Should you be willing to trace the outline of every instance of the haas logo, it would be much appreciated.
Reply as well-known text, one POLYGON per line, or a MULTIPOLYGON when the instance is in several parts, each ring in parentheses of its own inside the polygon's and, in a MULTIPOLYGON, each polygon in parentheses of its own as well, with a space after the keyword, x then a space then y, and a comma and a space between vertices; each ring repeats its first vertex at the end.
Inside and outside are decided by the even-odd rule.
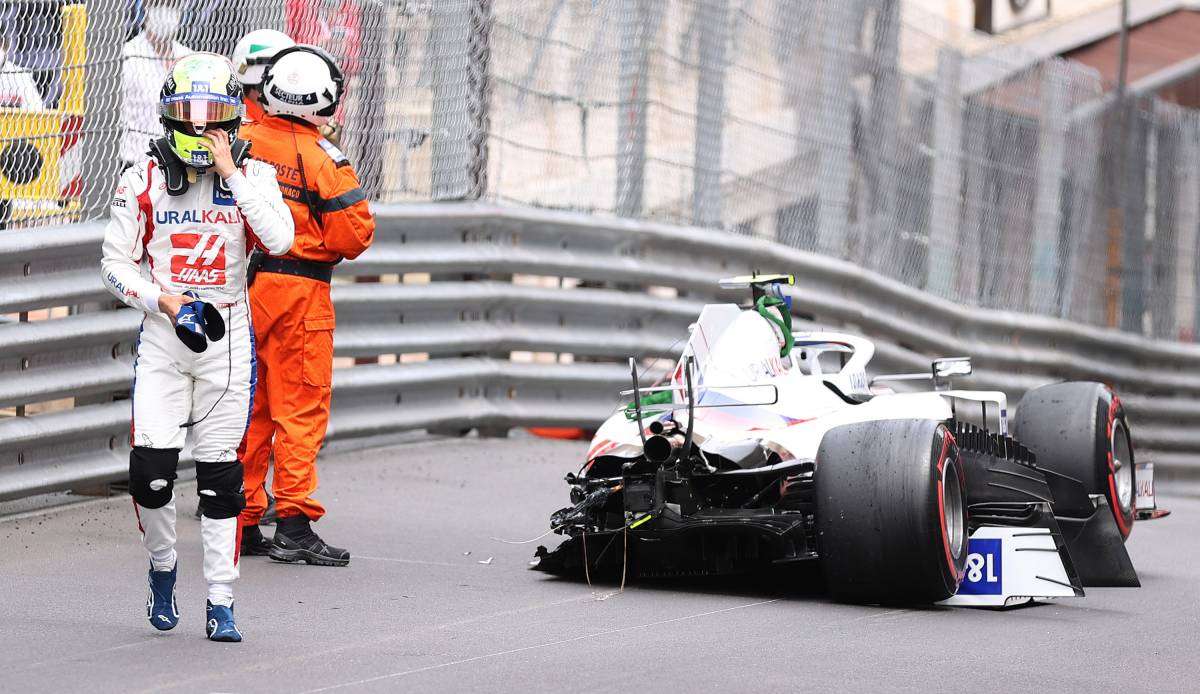
POLYGON ((226 281, 226 266, 225 239, 218 234, 211 232, 202 233, 183 233, 171 234, 173 250, 171 261, 172 281, 185 285, 200 286, 224 285, 226 281))

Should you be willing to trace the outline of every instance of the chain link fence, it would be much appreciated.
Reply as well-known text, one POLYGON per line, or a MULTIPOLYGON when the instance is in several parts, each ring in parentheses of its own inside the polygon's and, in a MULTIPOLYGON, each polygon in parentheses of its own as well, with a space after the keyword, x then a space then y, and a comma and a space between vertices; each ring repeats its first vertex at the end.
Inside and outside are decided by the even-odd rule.
POLYGON ((1196 256, 1200 206, 1200 124, 1197 114, 1150 98, 1117 106, 1092 70, 1060 60, 1031 60, 1015 49, 990 50, 984 38, 955 30, 897 0, 21 0, 2 3, 5 57, 0 79, 0 224, 12 229, 99 217, 121 164, 139 157, 159 128, 154 110, 159 86, 173 57, 194 49, 229 54, 241 34, 264 26, 328 48, 349 75, 341 138, 373 200, 385 202, 476 199, 718 228, 831 255, 965 304, 1050 315, 1164 338, 1193 341, 1198 320, 1196 256))

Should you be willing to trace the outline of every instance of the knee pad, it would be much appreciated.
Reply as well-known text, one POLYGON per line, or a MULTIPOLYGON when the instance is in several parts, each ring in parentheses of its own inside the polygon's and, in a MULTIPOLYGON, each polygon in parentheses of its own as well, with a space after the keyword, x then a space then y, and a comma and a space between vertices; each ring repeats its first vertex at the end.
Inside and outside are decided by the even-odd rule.
POLYGON ((197 488, 200 509, 203 516, 216 520, 236 517, 245 506, 243 482, 243 466, 240 461, 222 462, 206 462, 196 461, 197 488))
POLYGON ((174 480, 178 477, 176 473, 180 449, 159 449, 144 447, 134 447, 130 452, 129 473, 129 491, 135 502, 144 508, 155 509, 165 506, 172 498, 174 480))

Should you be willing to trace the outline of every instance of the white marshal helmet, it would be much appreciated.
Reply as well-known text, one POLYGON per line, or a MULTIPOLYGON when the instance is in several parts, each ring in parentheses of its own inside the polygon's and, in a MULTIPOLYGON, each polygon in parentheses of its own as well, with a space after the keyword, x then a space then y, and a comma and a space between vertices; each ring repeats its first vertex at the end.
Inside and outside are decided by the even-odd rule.
POLYGON ((257 87, 261 84, 264 71, 271 60, 282 50, 296 45, 292 39, 282 32, 270 29, 260 29, 248 33, 240 39, 234 49, 232 59, 239 82, 245 87, 257 87))
POLYGON ((335 112, 341 99, 344 83, 342 72, 332 57, 319 47, 303 44, 281 50, 269 64, 263 76, 260 99, 267 114, 275 116, 289 116, 301 119, 318 126, 324 125, 335 112))

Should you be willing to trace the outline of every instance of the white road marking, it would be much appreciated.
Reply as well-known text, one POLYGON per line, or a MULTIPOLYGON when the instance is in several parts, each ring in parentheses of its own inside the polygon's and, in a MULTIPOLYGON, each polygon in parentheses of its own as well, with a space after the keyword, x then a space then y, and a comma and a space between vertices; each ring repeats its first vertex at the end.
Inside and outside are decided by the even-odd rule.
POLYGON ((63 658, 52 660, 40 661, 23 665, 17 664, 12 667, 17 670, 34 668, 49 665, 59 665, 69 662, 87 658, 93 656, 134 647, 147 645, 149 638, 157 638, 153 635, 148 635, 148 638, 137 642, 123 644, 93 651, 72 653, 63 658))
POLYGON ((408 564, 450 567, 459 568, 472 566, 470 563, 455 563, 387 557, 356 555, 352 555, 352 559, 408 564))
POLYGON ((511 616, 574 603, 590 601, 593 597, 589 594, 552 602, 533 605, 470 617, 435 626, 440 630, 458 627, 499 617, 511 616))

